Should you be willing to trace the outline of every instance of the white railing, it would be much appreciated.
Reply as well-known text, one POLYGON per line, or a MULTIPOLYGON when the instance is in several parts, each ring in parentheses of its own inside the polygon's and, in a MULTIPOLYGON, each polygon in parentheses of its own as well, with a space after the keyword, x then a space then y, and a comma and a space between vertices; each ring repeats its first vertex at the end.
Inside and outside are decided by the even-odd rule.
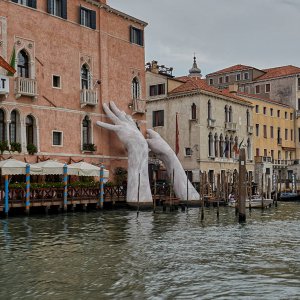
POLYGON ((97 92, 96 90, 86 89, 82 89, 80 93, 80 102, 81 106, 89 105, 96 106, 98 103, 97 92))
POLYGON ((229 131, 236 131, 237 124, 232 122, 225 122, 225 129, 229 131))
POLYGON ((296 113, 296 118, 300 117, 300 110, 297 110, 296 113))
POLYGON ((276 160, 273 160, 273 164, 277 166, 289 166, 294 164, 294 160, 285 160, 280 159, 276 160))
POLYGON ((141 99, 133 99, 132 105, 132 109, 134 113, 140 113, 144 114, 146 111, 146 101, 141 99))
POLYGON ((21 95, 32 97, 36 97, 37 95, 37 82, 35 79, 31 79, 27 78, 17 77, 15 80, 15 93, 18 99, 21 95))
POLYGON ((208 127, 214 128, 215 126, 215 120, 213 119, 207 119, 208 123, 208 127))

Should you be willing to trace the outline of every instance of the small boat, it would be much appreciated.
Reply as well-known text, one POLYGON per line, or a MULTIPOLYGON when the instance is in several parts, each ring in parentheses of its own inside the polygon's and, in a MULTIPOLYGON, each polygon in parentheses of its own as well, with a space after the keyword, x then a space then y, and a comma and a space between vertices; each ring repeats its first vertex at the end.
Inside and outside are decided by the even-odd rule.
POLYGON ((295 192, 281 192, 283 193, 279 193, 278 198, 279 201, 299 201, 300 199, 300 194, 299 194, 295 192))
MULTIPOLYGON (((248 208, 260 208, 264 207, 265 208, 271 206, 273 202, 273 199, 262 199, 260 195, 253 195, 249 201, 248 197, 246 200, 245 207, 248 208)), ((236 200, 232 198, 228 200, 228 206, 236 208, 238 204, 236 200)))

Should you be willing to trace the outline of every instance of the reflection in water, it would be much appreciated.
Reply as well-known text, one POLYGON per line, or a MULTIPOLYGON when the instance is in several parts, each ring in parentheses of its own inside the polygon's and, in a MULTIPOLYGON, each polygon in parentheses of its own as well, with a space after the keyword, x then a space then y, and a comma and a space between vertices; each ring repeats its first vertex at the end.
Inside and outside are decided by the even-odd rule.
POLYGON ((247 217, 247 224, 237 224, 234 209, 220 207, 220 216, 217 220, 216 209, 205 209, 205 218, 202 223, 199 209, 189 209, 187 213, 140 212, 139 217, 133 211, 109 211, 47 216, 0 220, 0 299, 81 299, 85 297, 89 299, 120 299, 171 298, 231 299, 235 298, 300 299, 300 203, 281 203, 279 207, 263 211, 254 209, 247 217))

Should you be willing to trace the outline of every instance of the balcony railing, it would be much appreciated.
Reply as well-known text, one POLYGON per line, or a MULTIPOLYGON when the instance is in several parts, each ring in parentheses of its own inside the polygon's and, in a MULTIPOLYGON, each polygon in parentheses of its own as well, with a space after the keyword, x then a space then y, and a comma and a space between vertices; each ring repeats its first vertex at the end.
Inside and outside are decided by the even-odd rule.
POLYGON ((132 109, 134 113, 140 113, 144 114, 146 110, 146 101, 141 99, 133 99, 133 101, 131 105, 132 109))
POLYGON ((96 90, 86 89, 82 89, 80 93, 80 101, 81 107, 83 107, 87 105, 96 106, 98 103, 97 92, 96 90))
POLYGON ((247 127, 247 131, 249 134, 253 134, 253 127, 254 126, 250 125, 248 126, 247 127))
POLYGON ((16 98, 18 98, 22 96, 27 96, 36 98, 37 96, 37 81, 34 79, 19 77, 18 76, 15 80, 15 90, 16 98))
POLYGON ((297 110, 296 113, 296 118, 299 118, 300 116, 300 110, 297 110))
POLYGON ((235 132, 236 130, 237 124, 232 122, 225 122, 225 128, 227 131, 231 131, 235 132))
POLYGON ((215 120, 213 119, 207 119, 208 123, 208 127, 213 128, 215 127, 215 120))
POLYGON ((258 163, 272 163, 272 157, 266 156, 255 156, 255 162, 258 163))
POLYGON ((276 166, 289 166, 294 164, 294 160, 285 160, 280 159, 276 160, 273 160, 273 165, 276 166))

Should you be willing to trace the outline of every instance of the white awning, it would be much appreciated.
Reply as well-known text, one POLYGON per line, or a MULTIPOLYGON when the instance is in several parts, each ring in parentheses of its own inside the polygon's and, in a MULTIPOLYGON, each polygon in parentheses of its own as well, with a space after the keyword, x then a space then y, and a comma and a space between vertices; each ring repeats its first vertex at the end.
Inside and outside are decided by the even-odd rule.
POLYGON ((75 163, 68 165, 68 175, 87 176, 100 176, 100 167, 84 162, 78 162, 80 163, 75 163))
POLYGON ((62 175, 63 173, 64 164, 53 160, 46 160, 32 165, 30 165, 39 168, 40 170, 39 172, 31 171, 31 174, 36 175, 62 175))
MULTIPOLYGON (((21 175, 26 174, 26 167, 27 163, 18 160, 12 159, 8 159, 6 160, 0 161, 0 167, 2 176, 3 175, 21 175)), ((30 171, 33 172, 41 172, 41 169, 32 165, 31 167, 30 165, 30 171)))

